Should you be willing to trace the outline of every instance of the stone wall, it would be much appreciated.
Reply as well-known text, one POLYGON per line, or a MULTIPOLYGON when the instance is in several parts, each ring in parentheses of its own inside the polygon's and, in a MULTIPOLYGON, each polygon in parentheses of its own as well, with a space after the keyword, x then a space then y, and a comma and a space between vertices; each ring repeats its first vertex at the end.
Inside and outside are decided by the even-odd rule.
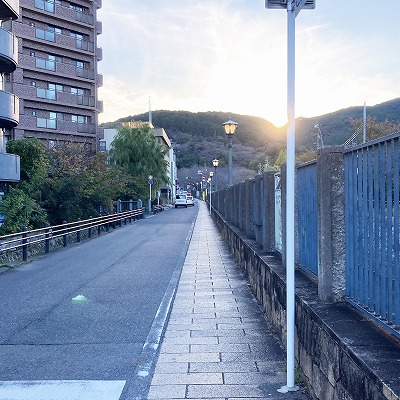
MULTIPOLYGON (((390 336, 350 305, 345 303, 323 304, 319 299, 317 285, 297 270, 296 275, 296 313, 295 346, 296 362, 313 398, 320 400, 369 400, 400 399, 400 344, 398 339, 390 336)), ((239 265, 243 271, 268 320, 273 326, 285 347, 286 341, 286 296, 285 271, 280 260, 274 254, 264 252, 261 246, 225 221, 220 214, 213 210, 213 217, 239 265)))

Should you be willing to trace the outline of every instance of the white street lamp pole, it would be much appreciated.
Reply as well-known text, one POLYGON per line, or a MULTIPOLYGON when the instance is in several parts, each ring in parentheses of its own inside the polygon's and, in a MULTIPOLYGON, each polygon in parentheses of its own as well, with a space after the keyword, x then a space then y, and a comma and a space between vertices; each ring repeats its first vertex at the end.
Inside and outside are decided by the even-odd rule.
POLYGON ((294 250, 295 246, 294 233, 295 225, 294 227, 295 211, 294 207, 295 197, 295 6, 294 2, 288 1, 287 8, 287 21, 288 49, 287 60, 288 64, 287 69, 287 112, 288 116, 287 135, 287 176, 286 199, 286 271, 287 289, 286 293, 287 313, 287 386, 278 390, 284 392, 297 390, 294 377, 295 365, 294 332, 295 334, 295 257, 294 250))
POLYGON ((287 330, 287 385, 279 389, 278 392, 285 393, 298 390, 298 388, 295 384, 295 350, 294 346, 295 332, 295 255, 294 251, 295 245, 295 138, 295 19, 302 8, 307 8, 311 9, 315 8, 315 0, 266 0, 265 4, 267 8, 287 8, 287 112, 288 116, 287 135, 287 178, 286 201, 286 296, 287 330))

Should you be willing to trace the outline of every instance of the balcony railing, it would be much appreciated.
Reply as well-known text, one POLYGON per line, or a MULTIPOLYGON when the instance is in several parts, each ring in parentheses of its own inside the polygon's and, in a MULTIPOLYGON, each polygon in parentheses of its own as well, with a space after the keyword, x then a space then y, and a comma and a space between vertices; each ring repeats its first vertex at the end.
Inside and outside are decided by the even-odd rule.
POLYGON ((76 48, 81 50, 88 51, 93 53, 94 51, 94 43, 89 41, 81 40, 77 39, 76 42, 76 48))
POLYGON ((12 154, 0 153, 0 182, 19 182, 20 178, 20 156, 12 154))
POLYGON ((77 132, 82 133, 96 134, 96 126, 97 125, 93 124, 77 123, 77 132))
POLYGON ((86 14, 78 11, 76 11, 75 18, 77 21, 85 23, 90 25, 94 25, 94 19, 93 15, 86 14))
POLYGON ((77 104, 79 105, 93 107, 95 106, 95 97, 91 96, 77 95, 77 104))
POLYGON ((56 119, 51 119, 37 117, 37 127, 39 128, 52 129, 56 129, 57 127, 57 123, 56 119))
POLYGON ((57 94, 55 90, 44 89, 42 88, 37 88, 36 90, 36 94, 37 98, 39 98, 51 100, 57 100, 57 94))
POLYGON ((94 79, 94 70, 92 70, 76 67, 76 75, 79 77, 89 79, 94 79))
POLYGON ((19 98, 13 94, 0 90, 0 127, 5 128, 13 128, 18 125, 19 119, 19 98))
POLYGON ((56 62, 52 60, 48 60, 39 58, 36 58, 35 64, 36 68, 45 69, 51 71, 55 71, 56 69, 56 62))
POLYGON ((10 73, 15 71, 18 61, 18 41, 17 37, 8 31, 0 27, 0 73, 10 73))
POLYGON ((54 13, 55 7, 55 2, 50 0, 35 0, 35 7, 42 10, 49 12, 54 13))

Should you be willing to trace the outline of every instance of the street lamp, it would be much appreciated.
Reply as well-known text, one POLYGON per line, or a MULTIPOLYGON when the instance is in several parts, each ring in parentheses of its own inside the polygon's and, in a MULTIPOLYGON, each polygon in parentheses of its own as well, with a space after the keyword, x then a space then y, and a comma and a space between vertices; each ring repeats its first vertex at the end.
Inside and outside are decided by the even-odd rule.
POLYGON ((219 162, 219 160, 218 159, 214 159, 212 162, 214 167, 215 183, 215 191, 217 191, 217 169, 219 162))
POLYGON ((226 133, 228 137, 228 184, 230 187, 233 183, 232 174, 232 138, 238 124, 239 123, 237 123, 231 120, 226 121, 228 122, 223 123, 224 128, 226 133))
POLYGON ((266 8, 287 9, 287 113, 288 117, 287 134, 287 156, 286 227, 286 295, 287 339, 287 385, 277 390, 282 393, 298 390, 294 379, 295 363, 294 335, 295 331, 295 257, 294 253, 295 245, 294 241, 295 233, 295 153, 295 18, 302 9, 315 9, 315 0, 266 0, 265 3, 266 8))

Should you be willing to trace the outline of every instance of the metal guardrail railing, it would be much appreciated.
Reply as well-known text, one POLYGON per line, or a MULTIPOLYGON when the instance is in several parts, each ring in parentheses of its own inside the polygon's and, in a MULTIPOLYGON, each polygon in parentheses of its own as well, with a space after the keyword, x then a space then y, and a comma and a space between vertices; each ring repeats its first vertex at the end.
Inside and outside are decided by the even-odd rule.
POLYGON ((107 231, 111 228, 122 227, 122 223, 126 224, 144 217, 145 208, 122 212, 89 219, 31 230, 26 230, 17 233, 0 236, 0 265, 6 259, 21 259, 25 262, 30 255, 41 253, 49 253, 52 248, 65 247, 70 243, 74 242, 78 243, 85 238, 90 238, 94 235, 100 236, 102 230, 107 231))

